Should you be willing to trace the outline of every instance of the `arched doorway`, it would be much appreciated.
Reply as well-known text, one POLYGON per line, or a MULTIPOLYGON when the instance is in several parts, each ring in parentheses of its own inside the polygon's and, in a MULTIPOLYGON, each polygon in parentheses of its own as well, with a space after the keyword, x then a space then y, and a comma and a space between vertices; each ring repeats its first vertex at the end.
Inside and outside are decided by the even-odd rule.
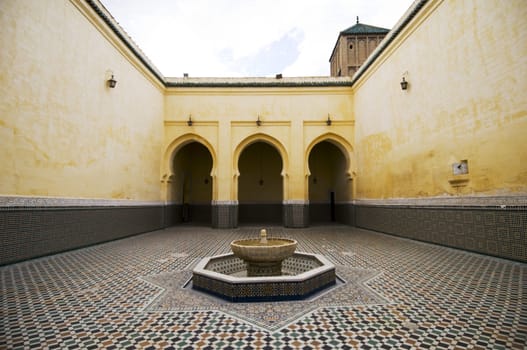
POLYGON ((211 175, 212 165, 212 157, 209 151, 205 146, 198 142, 193 141, 184 145, 177 150, 174 156, 172 165, 173 173, 173 177, 171 186, 172 190, 172 198, 176 203, 180 203, 177 221, 185 222, 204 223, 211 224, 212 179, 211 175))
POLYGON ((240 155, 238 163, 239 176, 238 181, 238 219, 240 223, 282 223, 283 182, 281 174, 283 165, 281 157, 277 149, 266 142, 257 141, 244 148, 240 155))
POLYGON ((312 223, 319 223, 340 221, 347 222, 348 220, 344 218, 339 218, 339 205, 348 203, 351 199, 352 193, 351 183, 348 171, 349 166, 347 158, 339 147, 332 142, 326 140, 318 143, 312 148, 309 157, 309 168, 310 172, 309 183, 309 216, 312 223))

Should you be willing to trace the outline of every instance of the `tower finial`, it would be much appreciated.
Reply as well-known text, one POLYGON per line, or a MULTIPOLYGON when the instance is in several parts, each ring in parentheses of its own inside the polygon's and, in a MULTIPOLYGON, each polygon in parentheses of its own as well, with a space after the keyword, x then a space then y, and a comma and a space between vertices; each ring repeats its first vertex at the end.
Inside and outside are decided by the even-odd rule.
POLYGON ((359 16, 356 16, 356 22, 358 25, 359 21, 359 16))

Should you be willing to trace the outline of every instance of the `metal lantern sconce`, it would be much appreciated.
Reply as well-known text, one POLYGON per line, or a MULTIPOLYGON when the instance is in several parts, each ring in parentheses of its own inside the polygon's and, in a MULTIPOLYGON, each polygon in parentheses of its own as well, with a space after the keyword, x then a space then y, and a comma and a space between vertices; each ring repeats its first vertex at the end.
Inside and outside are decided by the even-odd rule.
POLYGON ((408 75, 408 74, 407 70, 404 74, 403 72, 402 81, 400 83, 402 91, 403 90, 407 90, 408 88, 408 81, 406 79, 408 75))
POLYGON ((192 126, 193 124, 193 122, 191 118, 191 116, 190 114, 187 122, 188 127, 189 126, 192 126))
POLYGON ((258 127, 261 126, 262 122, 260 119, 259 114, 258 117, 256 121, 256 124, 258 127))
POLYGON ((400 81, 401 89, 403 90, 407 90, 408 86, 408 82, 405 79, 405 77, 403 77, 401 83, 400 81))
POLYGON ((328 116, 326 121, 326 125, 329 126, 332 124, 332 120, 330 119, 330 115, 328 112, 328 116))
POLYGON ((113 73, 110 78, 110 79, 107 80, 108 87, 111 88, 115 88, 115 87, 117 83, 117 81, 115 79, 113 73))

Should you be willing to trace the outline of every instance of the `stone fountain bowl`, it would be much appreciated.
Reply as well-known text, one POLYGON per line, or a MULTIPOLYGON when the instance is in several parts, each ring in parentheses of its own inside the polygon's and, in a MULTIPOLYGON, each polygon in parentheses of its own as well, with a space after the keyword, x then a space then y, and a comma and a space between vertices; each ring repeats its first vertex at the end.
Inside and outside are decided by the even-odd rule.
POLYGON ((258 263, 275 262, 280 262, 293 255, 297 245, 297 241, 292 239, 280 238, 269 238, 266 243, 261 243, 261 239, 244 239, 231 242, 231 250, 235 256, 245 261, 258 263))

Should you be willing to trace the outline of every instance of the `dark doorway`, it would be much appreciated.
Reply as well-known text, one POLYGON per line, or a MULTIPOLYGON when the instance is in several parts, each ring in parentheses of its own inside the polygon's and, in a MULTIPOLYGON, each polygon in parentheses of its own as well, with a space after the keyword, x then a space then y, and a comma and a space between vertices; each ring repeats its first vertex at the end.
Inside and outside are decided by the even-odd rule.
POLYGON ((242 152, 238 162, 238 167, 240 174, 238 181, 238 197, 239 207, 238 218, 240 223, 274 223, 278 224, 282 222, 282 209, 283 189, 281 172, 282 170, 282 160, 278 151, 271 145, 265 142, 256 142, 246 147, 242 152))
POLYGON ((335 193, 336 192, 332 191, 330 193, 330 213, 331 221, 334 222, 336 221, 335 201, 335 193))
POLYGON ((329 141, 322 141, 314 146, 311 151, 309 157, 309 168, 311 174, 309 180, 309 214, 311 223, 325 223, 338 221, 338 208, 339 204, 344 203, 350 200, 350 185, 346 175, 347 167, 347 161, 341 149, 333 143, 329 141))
POLYGON ((198 142, 191 142, 180 148, 175 155, 173 163, 174 175, 174 180, 172 184, 173 193, 173 197, 177 204, 176 207, 178 217, 180 222, 187 222, 211 224, 212 179, 210 175, 212 167, 212 157, 209 151, 205 146, 198 142))

